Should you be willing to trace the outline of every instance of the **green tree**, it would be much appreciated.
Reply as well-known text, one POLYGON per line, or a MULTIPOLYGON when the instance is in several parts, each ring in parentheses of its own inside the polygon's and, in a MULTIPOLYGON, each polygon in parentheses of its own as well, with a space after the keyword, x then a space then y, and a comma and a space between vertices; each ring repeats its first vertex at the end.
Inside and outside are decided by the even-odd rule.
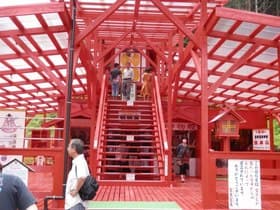
POLYGON ((228 4, 225 6, 227 7, 245 10, 268 14, 279 16, 280 14, 280 1, 278 0, 229 0, 228 4))
POLYGON ((279 123, 275 120, 273 121, 274 133, 274 143, 277 148, 280 148, 280 128, 279 123))

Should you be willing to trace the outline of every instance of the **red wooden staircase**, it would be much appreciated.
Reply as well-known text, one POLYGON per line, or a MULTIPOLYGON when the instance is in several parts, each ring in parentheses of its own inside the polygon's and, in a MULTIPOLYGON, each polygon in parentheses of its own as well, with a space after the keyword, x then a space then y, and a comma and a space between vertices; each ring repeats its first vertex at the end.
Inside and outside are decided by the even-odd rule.
POLYGON ((128 106, 126 101, 116 100, 107 100, 106 107, 106 113, 104 131, 104 137, 101 142, 100 163, 97 167, 101 169, 99 175, 101 180, 126 180, 130 178, 130 180, 160 180, 160 176, 162 176, 162 162, 158 138, 156 138, 157 133, 155 116, 154 115, 154 108, 151 101, 135 101, 134 106, 128 106))
MULTIPOLYGON (((153 100, 143 101, 142 98, 137 97, 135 101, 131 104, 118 98, 112 98, 110 94, 104 93, 103 102, 100 100, 100 107, 98 116, 99 124, 95 137, 96 159, 97 161, 95 166, 97 179, 101 182, 106 183, 118 182, 133 183, 149 183, 154 182, 156 183, 165 181, 164 158, 165 160, 164 146, 162 134, 166 130, 161 128, 162 124, 159 120, 158 112, 159 114, 158 103, 153 96, 153 100)), ((106 87, 103 91, 107 92, 106 87)))

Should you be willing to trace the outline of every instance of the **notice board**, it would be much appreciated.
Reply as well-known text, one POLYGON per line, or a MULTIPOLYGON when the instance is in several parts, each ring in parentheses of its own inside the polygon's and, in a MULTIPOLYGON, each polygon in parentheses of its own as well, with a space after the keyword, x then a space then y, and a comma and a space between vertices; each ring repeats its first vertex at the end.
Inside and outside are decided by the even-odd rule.
POLYGON ((260 160, 228 160, 228 199, 229 209, 261 209, 261 191, 260 170, 260 160))

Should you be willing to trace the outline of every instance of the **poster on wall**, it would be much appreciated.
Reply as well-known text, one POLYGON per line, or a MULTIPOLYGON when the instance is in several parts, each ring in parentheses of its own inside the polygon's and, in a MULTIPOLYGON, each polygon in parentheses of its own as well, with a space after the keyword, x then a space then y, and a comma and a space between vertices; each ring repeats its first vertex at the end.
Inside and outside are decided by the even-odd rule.
MULTIPOLYGON (((23 148, 24 146, 25 118, 25 111, 13 110, 0 110, 0 148, 23 148)), ((0 162, 4 165, 10 161, 14 159, 17 159, 21 161, 21 156, 13 156, 1 155, 0 153, 0 162)))
POLYGON ((260 170, 260 160, 228 160, 228 201, 229 209, 261 209, 261 191, 260 170))
POLYGON ((121 70, 123 70, 126 66, 128 62, 132 65, 131 66, 133 69, 134 76, 133 81, 138 82, 140 81, 140 71, 141 65, 140 67, 141 59, 140 53, 136 52, 122 52, 120 55, 120 62, 121 70))
POLYGON ((269 129, 254 129, 253 132, 253 150, 264 150, 269 151, 270 149, 270 134, 269 129))

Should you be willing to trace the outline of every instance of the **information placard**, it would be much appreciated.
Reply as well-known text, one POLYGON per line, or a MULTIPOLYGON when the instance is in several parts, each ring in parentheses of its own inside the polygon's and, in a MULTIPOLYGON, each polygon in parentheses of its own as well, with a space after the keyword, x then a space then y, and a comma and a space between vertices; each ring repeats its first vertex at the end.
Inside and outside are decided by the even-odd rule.
POLYGON ((228 197, 229 209, 261 209, 261 191, 260 170, 260 160, 228 160, 228 197))
POLYGON ((270 133, 269 129, 254 129, 253 132, 253 150, 270 150, 270 133))

